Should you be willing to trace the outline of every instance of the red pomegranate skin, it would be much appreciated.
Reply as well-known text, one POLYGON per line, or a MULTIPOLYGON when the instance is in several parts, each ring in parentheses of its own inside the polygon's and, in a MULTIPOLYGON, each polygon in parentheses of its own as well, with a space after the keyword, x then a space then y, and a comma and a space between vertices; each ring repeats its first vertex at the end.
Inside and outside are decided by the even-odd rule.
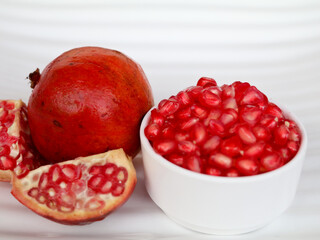
POLYGON ((43 71, 29 99, 28 106, 28 113, 31 135, 38 151, 50 162, 60 162, 82 156, 86 156, 107 151, 112 149, 123 148, 126 153, 132 157, 136 155, 140 149, 139 132, 140 123, 144 115, 154 104, 150 85, 140 65, 118 51, 97 47, 82 47, 65 52, 50 63, 43 71))

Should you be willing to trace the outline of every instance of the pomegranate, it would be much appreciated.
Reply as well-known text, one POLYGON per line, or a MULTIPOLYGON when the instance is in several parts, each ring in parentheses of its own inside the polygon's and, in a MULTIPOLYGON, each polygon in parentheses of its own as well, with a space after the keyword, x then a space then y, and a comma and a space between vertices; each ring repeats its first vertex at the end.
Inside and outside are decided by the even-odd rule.
POLYGON ((136 183, 136 173, 131 160, 121 148, 103 153, 86 157, 80 157, 73 160, 51 165, 46 165, 29 172, 25 177, 21 179, 14 176, 12 183, 12 191, 13 196, 26 206, 36 213, 49 219, 63 224, 72 225, 81 225, 90 223, 94 221, 101 220, 108 214, 124 203, 132 193, 136 183))
POLYGON ((25 176, 29 171, 40 166, 40 157, 35 150, 31 141, 27 118, 27 109, 25 104, 20 100, 0 100, 0 181, 10 181, 12 172, 16 174, 18 178, 25 176))
POLYGON ((199 79, 196 86, 190 87, 167 99, 162 100, 155 109, 151 110, 151 117, 144 131, 145 135, 150 142, 156 152, 174 164, 193 171, 210 175, 232 177, 256 175, 276 169, 282 166, 292 159, 298 151, 301 143, 301 135, 300 130, 292 120, 287 118, 278 106, 268 100, 267 96, 249 83, 237 82, 219 87, 213 78, 204 77, 199 79))
POLYGON ((87 156, 107 151, 112 149, 123 148, 126 153, 132 157, 136 155, 140 148, 140 144, 138 131, 143 116, 153 105, 153 97, 149 83, 141 67, 136 63, 120 52, 113 50, 96 47, 82 47, 65 52, 50 63, 40 75, 39 70, 29 75, 33 89, 28 104, 30 131, 35 145, 39 152, 50 162, 59 162, 81 156, 87 156))

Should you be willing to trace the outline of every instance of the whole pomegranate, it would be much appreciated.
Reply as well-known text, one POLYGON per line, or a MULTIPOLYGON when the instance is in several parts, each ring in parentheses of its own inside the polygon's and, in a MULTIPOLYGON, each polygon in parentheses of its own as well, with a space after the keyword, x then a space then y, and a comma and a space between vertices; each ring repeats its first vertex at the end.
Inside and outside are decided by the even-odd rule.
POLYGON ((153 95, 147 79, 140 65, 118 51, 97 47, 81 47, 65 52, 50 63, 41 74, 37 71, 29 75, 31 85, 34 89, 28 103, 28 113, 31 135, 35 145, 39 152, 50 162, 59 162, 82 156, 86 156, 107 151, 111 149, 123 148, 128 155, 134 157, 140 149, 139 135, 138 133, 141 120, 144 115, 153 105, 153 95))

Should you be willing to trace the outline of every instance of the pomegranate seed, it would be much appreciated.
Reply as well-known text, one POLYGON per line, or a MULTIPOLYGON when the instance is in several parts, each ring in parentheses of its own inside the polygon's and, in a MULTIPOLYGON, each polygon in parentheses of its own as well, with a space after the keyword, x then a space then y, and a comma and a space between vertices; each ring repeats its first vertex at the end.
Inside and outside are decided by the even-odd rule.
POLYGON ((282 159, 279 154, 278 154, 275 152, 271 153, 267 153, 261 157, 260 161, 262 166, 266 171, 270 171, 280 167, 282 164, 282 159))
POLYGON ((222 98, 225 99, 229 98, 234 99, 235 95, 235 90, 233 86, 231 85, 224 85, 220 88, 222 88, 222 98))
POLYGON ((212 86, 205 88, 212 93, 216 95, 220 98, 221 98, 222 92, 221 88, 217 86, 212 86))
POLYGON ((258 174, 259 170, 259 166, 256 160, 252 158, 244 157, 237 159, 235 163, 237 170, 242 174, 247 176, 254 175, 258 174))
POLYGON ((298 143, 295 141, 289 141, 287 144, 287 148, 289 149, 291 153, 295 155, 298 151, 299 147, 299 143, 298 143))
POLYGON ((223 124, 222 125, 221 121, 212 119, 211 121, 210 119, 209 126, 209 130, 214 134, 218 134, 216 135, 222 136, 224 134, 225 128, 223 124))
POLYGON ((200 106, 194 104, 194 105, 191 106, 192 115, 195 117, 200 118, 198 119, 203 119, 208 115, 208 111, 204 107, 200 106))
POLYGON ((175 135, 175 140, 179 142, 180 141, 182 141, 189 140, 190 136, 191 135, 187 132, 177 132, 175 135))
POLYGON ((183 130, 188 130, 196 124, 199 120, 198 118, 189 118, 189 119, 184 121, 180 123, 180 128, 183 130))
POLYGON ((147 126, 144 131, 146 137, 150 140, 152 140, 156 138, 160 135, 160 128, 158 124, 154 123, 148 125, 147 126))
POLYGON ((10 147, 6 145, 2 145, 1 147, 0 145, 0 157, 3 156, 8 156, 10 152, 10 147))
POLYGON ((276 127, 278 124, 278 118, 271 115, 263 115, 262 117, 261 115, 260 123, 261 125, 266 127, 271 131, 276 128, 276 127))
POLYGON ((276 105, 272 103, 269 103, 268 106, 265 111, 265 114, 269 114, 270 115, 278 118, 279 119, 283 119, 284 117, 281 109, 276 105))
POLYGON ((179 166, 183 166, 184 162, 184 157, 180 155, 176 154, 171 154, 173 155, 169 155, 168 158, 169 161, 179 166))
POLYGON ((256 158, 258 157, 262 154, 264 150, 265 144, 264 142, 258 142, 248 146, 244 151, 244 156, 250 157, 254 157, 256 158))
POLYGON ((283 124, 278 127, 278 128, 275 129, 274 134, 274 138, 275 144, 279 145, 280 146, 284 146, 287 142, 289 135, 289 130, 285 124, 283 124))
POLYGON ((256 138, 255 136, 249 127, 245 125, 238 127, 238 134, 240 138, 243 142, 243 143, 248 144, 252 144, 256 142, 256 138))
POLYGON ((205 126, 201 123, 197 123, 193 128, 192 137, 193 135, 193 141, 197 144, 201 144, 205 141, 207 136, 207 132, 205 126))
POLYGON ((163 128, 161 134, 162 137, 165 138, 173 138, 173 137, 175 133, 174 127, 172 126, 167 126, 163 128))
POLYGON ((0 169, 7 170, 12 170, 14 169, 16 165, 16 160, 9 156, 3 156, 1 157, 0 158, 0 169))
POLYGON ((222 171, 217 168, 212 167, 208 167, 205 169, 205 173, 208 175, 215 176, 220 176, 222 175, 222 171))
POLYGON ((221 153, 216 153, 209 156, 208 163, 213 166, 215 166, 224 169, 228 169, 232 167, 232 162, 233 164, 232 158, 229 157, 221 153))
MULTIPOLYGON (((300 142, 301 138, 300 140, 301 136, 300 133, 297 127, 293 127, 295 128, 291 128, 289 133, 288 140, 296 142, 300 142)), ((287 124, 285 125, 289 125, 291 124, 287 124)))
MULTIPOLYGON (((280 151, 278 151, 280 155, 284 162, 288 162, 290 159, 291 157, 292 159, 292 154, 291 154, 289 149, 285 147, 282 148, 278 150, 280 151)), ((268 152, 270 152, 269 150, 268 152)))
POLYGON ((239 82, 235 82, 230 86, 233 86, 235 90, 235 98, 238 103, 239 103, 243 96, 245 92, 250 86, 250 84, 246 82, 243 83, 238 81, 239 82))
POLYGON ((166 116, 173 114, 179 109, 180 105, 177 101, 171 100, 166 100, 165 104, 164 102, 160 109, 158 110, 161 115, 166 116))
POLYGON ((259 126, 255 126, 252 130, 257 139, 265 141, 269 141, 267 140, 271 139, 271 135, 269 129, 261 125, 257 125, 259 126))
POLYGON ((186 106, 191 104, 192 103, 192 99, 191 98, 186 91, 182 91, 178 93, 177 96, 177 101, 179 102, 180 106, 186 106))
POLYGON ((202 172, 203 168, 203 165, 201 160, 200 157, 193 155, 188 157, 187 156, 186 163, 187 165, 186 166, 188 169, 198 173, 202 172))
POLYGON ((236 169, 232 168, 228 170, 225 175, 228 177, 238 177, 239 175, 238 171, 236 169))
POLYGON ((206 119, 204 119, 204 125, 207 126, 209 125, 210 120, 215 120, 219 119, 219 118, 221 115, 222 111, 219 109, 212 109, 209 113, 206 119))
POLYGON ((221 144, 220 149, 222 153, 228 156, 233 157, 234 157, 239 155, 242 149, 242 143, 238 136, 234 136, 226 139, 221 142, 221 144))
POLYGON ((204 143, 202 147, 204 154, 209 154, 213 152, 217 149, 220 144, 220 137, 216 136, 211 136, 213 137, 208 138, 208 140, 204 143))
POLYGON ((63 164, 61 171, 62 169, 62 174, 64 175, 64 179, 66 179, 68 181, 73 181, 77 179, 81 178, 81 173, 80 169, 76 166, 71 164, 65 164, 64 166, 63 164))
POLYGON ((221 104, 221 100, 219 96, 213 93, 208 89, 204 89, 199 97, 199 100, 202 105, 209 107, 216 107, 220 105, 221 104))
POLYGON ((197 147, 196 146, 196 145, 189 141, 182 141, 178 143, 177 147, 179 151, 183 154, 189 154, 195 151, 197 147))
POLYGON ((161 155, 166 155, 172 153, 176 148, 176 142, 172 140, 168 139, 164 139, 162 140, 158 140, 153 143, 153 148, 154 146, 155 151, 161 155))
POLYGON ((158 126, 162 126, 164 122, 164 117, 155 109, 154 108, 151 112, 151 116, 150 123, 154 123, 158 125, 158 126))
POLYGON ((232 125, 237 121, 238 117, 238 113, 233 109, 225 109, 220 117, 220 120, 223 125, 228 128, 229 127, 232 125))
POLYGON ((194 87, 190 87, 186 89, 186 91, 193 99, 197 99, 198 97, 201 93, 203 89, 201 86, 192 86, 194 87))
POLYGON ((256 87, 252 86, 250 86, 244 93, 240 102, 241 105, 255 105, 264 106, 266 105, 268 100, 267 99, 264 94, 259 91, 256 87))
POLYGON ((247 123, 252 126, 255 125, 256 125, 257 121, 258 123, 261 117, 262 113, 262 112, 260 108, 256 106, 252 106, 250 105, 248 106, 244 106, 244 107, 240 109, 240 111, 239 115, 241 120, 247 123))
POLYGON ((188 108, 184 108, 176 112, 176 115, 178 119, 186 119, 190 117, 191 117, 191 108, 187 107, 188 108))
POLYGON ((223 100, 222 104, 222 108, 226 109, 230 108, 231 109, 235 109, 233 110, 238 111, 238 106, 236 100, 233 98, 226 98, 228 99, 223 100))
POLYGON ((212 78, 206 77, 202 77, 198 80, 197 85, 198 86, 203 86, 209 83, 210 84, 214 86, 218 86, 217 85, 216 81, 212 78))

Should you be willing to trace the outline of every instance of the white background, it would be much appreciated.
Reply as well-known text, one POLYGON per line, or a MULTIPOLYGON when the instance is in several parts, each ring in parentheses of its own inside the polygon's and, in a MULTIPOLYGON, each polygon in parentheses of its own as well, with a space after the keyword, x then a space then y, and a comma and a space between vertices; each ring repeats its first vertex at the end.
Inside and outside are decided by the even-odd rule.
MULTIPOLYGON (((172 0, 154 1, 140 0, 126 1, 108 0, 104 1, 64 0, 47 1, 39 0, 0 0, 0 99, 21 98, 26 102, 31 92, 26 76, 38 67, 42 70, 48 63, 63 52, 72 48, 90 45, 116 49, 126 54, 141 64, 151 84, 156 103, 195 83, 200 76, 210 76, 215 78, 219 84, 230 83, 236 80, 247 81, 256 86, 276 102, 287 107, 301 119, 308 131, 308 150, 296 197, 292 205, 285 213, 263 229, 249 234, 224 238, 232 239, 320 239, 320 161, 319 156, 320 150, 320 0, 280 0, 276 1, 222 0, 172 0)), ((164 215, 149 198, 144 188, 141 158, 137 156, 135 163, 139 176, 139 181, 133 195, 123 207, 102 221, 86 226, 77 227, 60 225, 39 217, 16 201, 10 194, 10 184, 0 182, 0 239, 42 239, 46 237, 67 239, 225 239, 219 237, 199 234, 185 229, 177 225, 164 215)))

